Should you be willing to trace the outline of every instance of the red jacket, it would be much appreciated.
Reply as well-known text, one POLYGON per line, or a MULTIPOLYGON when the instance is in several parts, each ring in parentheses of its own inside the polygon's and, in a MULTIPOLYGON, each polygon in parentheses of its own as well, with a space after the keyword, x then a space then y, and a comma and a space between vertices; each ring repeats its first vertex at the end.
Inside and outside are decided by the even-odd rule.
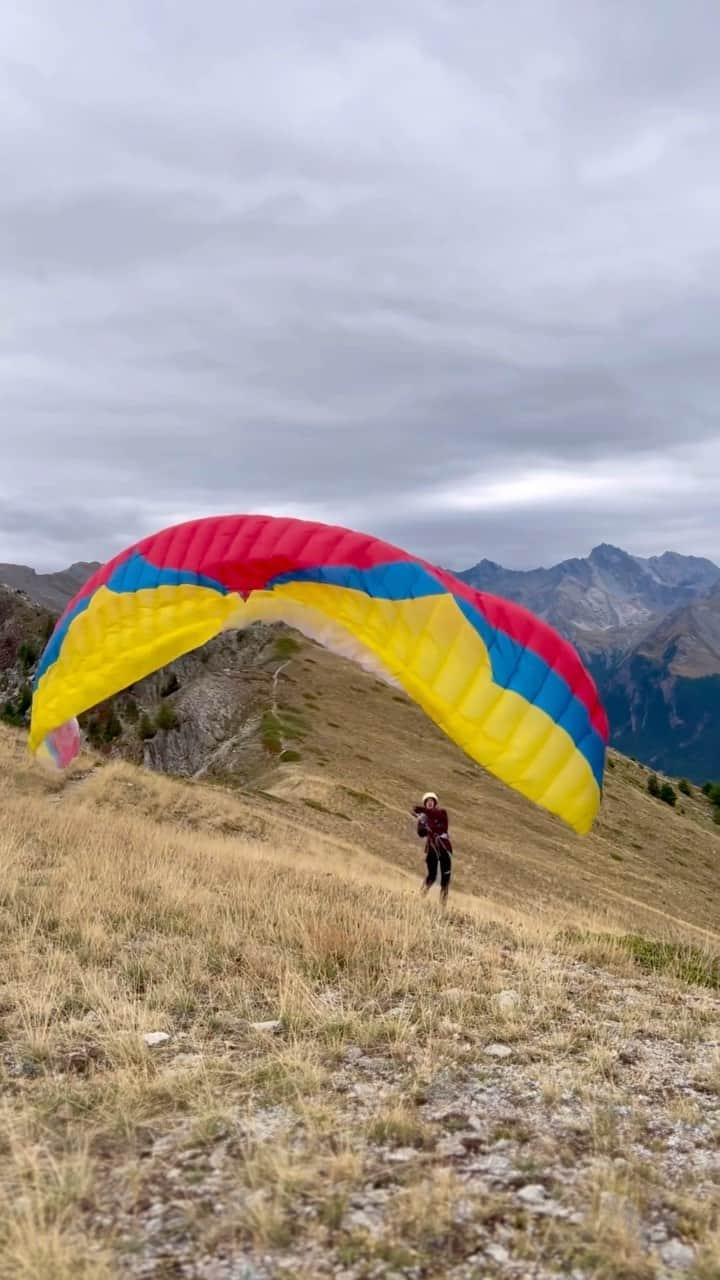
POLYGON ((434 836, 448 835, 448 815, 445 809, 437 808, 425 810, 424 816, 426 825, 430 834, 434 836))
POLYGON ((422 806, 416 806, 415 813, 419 815, 426 828, 427 834, 433 837, 448 835, 448 827, 449 823, 447 811, 441 808, 437 808, 427 809, 422 806))

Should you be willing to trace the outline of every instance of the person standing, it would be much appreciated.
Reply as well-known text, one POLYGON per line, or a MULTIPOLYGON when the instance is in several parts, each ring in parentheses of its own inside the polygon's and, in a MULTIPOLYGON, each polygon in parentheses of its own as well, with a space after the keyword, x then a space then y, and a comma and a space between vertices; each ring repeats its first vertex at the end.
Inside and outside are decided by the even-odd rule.
POLYGON ((427 875, 422 886, 422 892, 427 893, 437 879, 438 869, 440 870, 440 894, 443 905, 447 902, 452 869, 452 845, 449 834, 449 821, 447 811, 440 807, 437 793, 428 792, 423 796, 421 805, 414 806, 412 812, 418 817, 417 828, 418 836, 425 839, 425 848, 427 875))

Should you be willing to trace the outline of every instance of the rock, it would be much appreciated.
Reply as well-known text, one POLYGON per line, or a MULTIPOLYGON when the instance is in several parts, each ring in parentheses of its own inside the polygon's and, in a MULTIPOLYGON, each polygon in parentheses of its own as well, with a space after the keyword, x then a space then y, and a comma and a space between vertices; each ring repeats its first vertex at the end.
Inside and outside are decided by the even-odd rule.
POLYGON ((494 1043, 485 1047, 484 1053, 489 1056, 499 1059, 504 1059, 512 1055, 512 1049, 506 1045, 498 1043, 494 1043))
POLYGON ((486 1173, 488 1177, 495 1181, 505 1182, 512 1178, 515 1171, 509 1158, 497 1153, 492 1153, 477 1163, 477 1168, 486 1173))
POLYGON ((362 1209, 357 1209, 346 1215, 346 1222, 355 1229, 365 1231, 371 1235, 377 1235, 381 1227, 381 1223, 376 1215, 369 1213, 362 1209))
POLYGON ((462 1141, 455 1135, 440 1139, 435 1148, 435 1155, 446 1160, 453 1157, 464 1157, 466 1149, 462 1141))
POLYGON ((564 1220, 569 1218, 569 1211, 555 1200, 549 1199, 544 1204, 533 1207, 529 1206, 533 1211, 544 1216, 564 1220))
POLYGON ((266 1020, 268 1021, 251 1022, 250 1026, 252 1030, 265 1033, 276 1034, 282 1029, 282 1020, 266 1020))
POLYGON ((486 1246, 485 1251, 488 1258, 500 1265, 507 1264, 510 1260, 510 1255, 508 1251, 502 1244, 492 1242, 486 1246))
POLYGON ((149 1047, 157 1047, 170 1041, 170 1036, 168 1033, 160 1031, 153 1032, 145 1033, 143 1037, 145 1044, 149 1047))
POLYGON ((500 992, 495 998, 495 1003, 497 1008, 500 1013, 507 1016, 515 1011, 519 1005, 520 999, 518 992, 512 989, 507 989, 500 992))
POLYGON ((672 1239, 660 1249, 661 1259, 665 1265, 676 1270, 687 1270, 693 1265, 695 1256, 693 1248, 676 1239, 672 1239))
POLYGON ((544 1205, 546 1201, 546 1192, 544 1187, 540 1184, 526 1184, 517 1193, 519 1199, 525 1204, 529 1206, 544 1205))
POLYGON ((386 1153, 385 1158, 386 1162, 402 1163, 414 1160, 417 1156, 416 1148, 408 1147, 396 1149, 386 1153))
POLYGON ((372 1057, 367 1055, 362 1055, 356 1062, 356 1066, 363 1071, 375 1074, 386 1072, 390 1064, 385 1059, 372 1057))

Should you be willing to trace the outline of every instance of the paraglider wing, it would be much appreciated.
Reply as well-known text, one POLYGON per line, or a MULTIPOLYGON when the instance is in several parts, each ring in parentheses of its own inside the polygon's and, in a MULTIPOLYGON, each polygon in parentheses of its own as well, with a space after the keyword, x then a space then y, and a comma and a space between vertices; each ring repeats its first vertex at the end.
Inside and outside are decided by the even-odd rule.
POLYGON ((65 610, 39 663, 33 702, 30 748, 47 751, 63 767, 80 747, 75 716, 228 628, 243 628, 256 621, 283 621, 403 688, 464 751, 492 773, 581 832, 589 831, 600 802, 608 726, 594 683, 574 649, 549 626, 519 606, 473 590, 449 574, 371 536, 313 522, 269 517, 238 515, 190 521, 146 538, 100 568, 65 610))

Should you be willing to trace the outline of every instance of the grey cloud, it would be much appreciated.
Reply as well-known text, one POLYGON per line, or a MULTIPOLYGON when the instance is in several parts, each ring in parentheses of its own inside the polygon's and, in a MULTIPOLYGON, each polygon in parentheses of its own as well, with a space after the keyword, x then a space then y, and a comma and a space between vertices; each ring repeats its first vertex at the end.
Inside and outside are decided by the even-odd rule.
POLYGON ((48 2, 3 18, 6 56, 0 81, 0 249, 0 283, 5 303, 0 354, 0 430, 14 463, 0 479, 0 558, 52 563, 103 555, 169 519, 221 509, 295 509, 367 527, 456 567, 484 556, 520 565, 582 551, 603 537, 649 553, 669 545, 720 557, 714 507, 717 476, 697 465, 678 494, 635 499, 632 471, 681 444, 691 456, 718 438, 719 200, 714 174, 720 131, 720 96, 715 69, 720 13, 711 3, 658 1, 651 9, 568 0, 480 5, 451 0, 397 0, 350 9, 309 0, 277 1, 251 10, 225 1, 154 9, 137 1, 112 13, 80 0, 62 15, 48 2), (453 503, 453 488, 555 468, 605 466, 620 477, 617 496, 531 507, 512 498, 499 510, 453 503))

